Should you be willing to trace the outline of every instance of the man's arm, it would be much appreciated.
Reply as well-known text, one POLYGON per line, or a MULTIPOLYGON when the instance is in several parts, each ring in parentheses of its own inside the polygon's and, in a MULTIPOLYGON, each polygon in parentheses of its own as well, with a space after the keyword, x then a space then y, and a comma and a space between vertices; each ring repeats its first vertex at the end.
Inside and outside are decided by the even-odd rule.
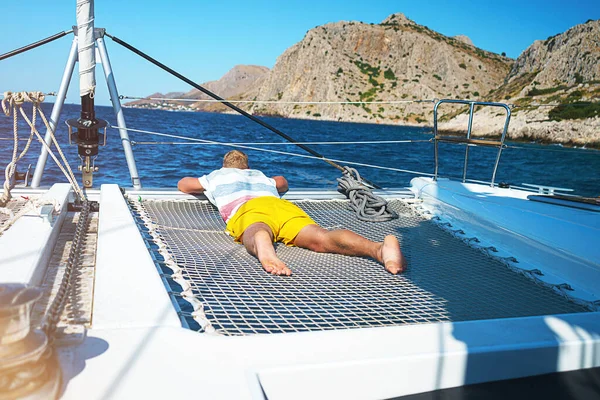
POLYGON ((177 187, 181 192, 193 194, 194 193, 204 193, 205 189, 200 183, 199 179, 194 177, 183 177, 178 183, 177 187))
POLYGON ((271 178, 274 179, 276 183, 276 186, 278 193, 282 194, 286 192, 289 188, 288 183, 285 177, 281 176, 275 176, 271 178))

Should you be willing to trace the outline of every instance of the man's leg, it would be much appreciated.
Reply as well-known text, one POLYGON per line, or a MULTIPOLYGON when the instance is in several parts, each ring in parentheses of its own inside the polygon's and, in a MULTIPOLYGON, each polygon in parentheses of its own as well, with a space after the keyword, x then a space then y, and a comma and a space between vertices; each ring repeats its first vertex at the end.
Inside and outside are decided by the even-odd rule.
POLYGON ((294 240, 294 244, 299 247, 306 248, 318 252, 335 253, 345 255, 370 257, 383 264, 386 270, 394 275, 405 270, 406 263, 401 251, 398 241, 395 236, 391 235, 386 236, 383 242, 379 243, 371 241, 349 230, 337 230, 329 231, 317 225, 308 225, 301 230, 294 240))
POLYGON ((270 227, 263 223, 259 222, 251 225, 245 230, 241 238, 241 241, 249 253, 258 258, 261 264, 266 271, 275 275, 284 275, 289 276, 293 273, 276 255, 273 244, 273 233, 270 227))

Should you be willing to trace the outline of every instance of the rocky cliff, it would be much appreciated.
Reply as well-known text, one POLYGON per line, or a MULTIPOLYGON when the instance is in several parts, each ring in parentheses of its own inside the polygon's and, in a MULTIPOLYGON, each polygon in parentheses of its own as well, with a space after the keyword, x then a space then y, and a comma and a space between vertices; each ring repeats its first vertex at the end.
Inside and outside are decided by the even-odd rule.
MULTIPOLYGON (((219 80, 202 83, 201 86, 225 99, 234 99, 245 93, 254 86, 261 85, 261 81, 269 71, 267 67, 251 65, 237 65, 229 71, 219 80)), ((209 102, 203 101, 212 99, 198 90, 194 89, 186 93, 178 93, 174 92, 163 95, 158 93, 148 96, 148 98, 127 103, 128 107, 149 108, 158 108, 194 111, 225 111, 225 107, 218 103, 209 102), (181 101, 171 99, 182 99, 181 101)))
POLYGON ((254 104, 250 111, 261 114, 275 114, 287 117, 386 123, 408 123, 431 122, 432 103, 416 103, 412 101, 439 98, 479 98, 502 84, 510 69, 512 63, 510 59, 474 47, 466 37, 454 38, 444 36, 414 22, 399 14, 394 14, 377 25, 355 22, 339 22, 317 27, 309 31, 303 39, 282 54, 262 84, 248 93, 246 97, 264 100, 280 100, 282 104, 254 104), (288 104, 284 102, 345 102, 397 102, 393 104, 310 105, 288 104))
MULTIPOLYGON (((308 31, 303 39, 282 54, 271 71, 264 67, 238 65, 218 81, 205 83, 205 87, 228 99, 255 101, 241 106, 252 113, 300 118, 379 123, 432 125, 433 103, 418 101, 445 98, 504 102, 514 105, 509 137, 587 145, 600 145, 600 30, 600 21, 590 21, 542 41, 536 41, 515 60, 477 48, 467 36, 447 37, 414 22, 399 13, 390 16, 378 25, 358 22, 338 22, 316 27, 308 31)), ((496 109, 481 109, 475 113, 475 135, 498 135, 503 125, 503 114, 496 109)), ((440 109, 441 128, 450 131, 465 132, 468 118, 465 107, 443 105, 440 109)), ((212 103, 189 103, 185 106, 193 110, 225 111, 224 106, 212 103)), ((193 89, 182 98, 202 99, 204 95, 193 89)), ((175 103, 179 108, 184 103, 175 103)))
MULTIPOLYGON (((600 20, 591 21, 578 25, 563 33, 535 42, 518 57, 502 85, 487 96, 487 100, 506 102, 514 105, 509 134, 511 138, 563 143, 581 146, 600 146, 600 20)), ((495 110, 490 109, 478 111, 475 115, 475 133, 482 135, 494 135, 499 133, 503 117, 495 110)), ((445 129, 459 131, 467 124, 468 115, 463 113, 441 126, 445 129)))

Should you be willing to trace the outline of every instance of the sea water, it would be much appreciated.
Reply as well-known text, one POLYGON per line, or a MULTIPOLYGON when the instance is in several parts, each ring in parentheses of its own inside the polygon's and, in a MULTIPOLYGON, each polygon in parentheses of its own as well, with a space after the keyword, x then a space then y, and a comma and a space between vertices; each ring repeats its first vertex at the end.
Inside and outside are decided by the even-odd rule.
MULTIPOLYGON (((248 154, 251 167, 263 170, 268 176, 285 175, 292 188, 318 188, 335 189, 340 171, 321 160, 314 159, 309 153, 256 123, 240 115, 136 109, 123 109, 127 128, 214 142, 210 144, 190 141, 181 138, 129 131, 140 179, 144 187, 174 188, 181 177, 202 175, 221 166, 222 156, 232 148, 239 148, 248 154), (213 143, 244 143, 238 147, 213 143)), ((314 151, 341 164, 356 167, 362 176, 382 187, 406 187, 414 176, 434 173, 434 152, 431 128, 261 117, 264 121, 300 142, 337 142, 332 144, 306 144, 314 151), (340 143, 365 141, 386 143, 340 143), (398 169, 415 172, 397 172, 398 169), (357 166, 350 163, 366 164, 357 166)), ((509 147, 503 150, 497 174, 496 181, 519 186, 524 183, 573 188, 576 194, 587 196, 600 196, 600 151, 529 143, 508 143, 509 147)), ((94 187, 108 182, 130 187, 131 181, 118 130, 109 127, 106 147, 101 147, 95 164, 100 170, 94 174, 94 187)), ((495 148, 470 147, 467 172, 467 179, 490 181, 497 152, 495 148)), ((465 156, 465 146, 440 143, 440 176, 462 177, 465 156)), ((65 105, 58 126, 57 137, 76 175, 80 177, 77 167, 80 163, 75 145, 68 146, 66 119, 79 117, 79 105, 65 105)), ((44 186, 67 180, 49 157, 42 182, 44 186)), ((22 173, 30 163, 34 170, 41 147, 37 140, 17 168, 22 173)), ((4 168, 12 158, 12 140, 0 140, 0 165, 4 168)), ((12 139, 12 118, 0 114, 0 139, 12 139)), ((106 120, 115 127, 116 121, 112 108, 99 106, 96 110, 97 118, 106 120)), ((29 134, 29 127, 20 123, 20 136, 25 139, 29 134)), ((45 115, 50 116, 52 104, 44 104, 45 115)), ((45 134, 45 128, 38 122, 40 132, 45 134)), ((26 142, 20 141, 19 152, 26 142)))

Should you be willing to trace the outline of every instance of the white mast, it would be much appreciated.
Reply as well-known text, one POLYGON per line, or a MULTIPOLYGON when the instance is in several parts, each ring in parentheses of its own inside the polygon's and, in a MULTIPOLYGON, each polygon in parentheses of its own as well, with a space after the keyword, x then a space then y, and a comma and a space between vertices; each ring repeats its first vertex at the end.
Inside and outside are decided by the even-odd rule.
POLYGON ((77 0, 77 8, 76 10, 77 24, 79 67, 80 83, 80 97, 88 95, 93 99, 96 85, 95 76, 95 65, 96 67, 95 52, 94 23, 94 5, 93 0, 77 0))
POLYGON ((76 142, 78 146, 78 154, 82 161, 81 169, 84 187, 92 187, 93 181, 93 172, 98 169, 94 166, 94 161, 98 153, 99 139, 98 128, 107 126, 105 121, 99 121, 95 118, 94 97, 96 85, 95 78, 95 54, 94 7, 93 0, 77 0, 77 27, 80 85, 81 107, 81 117, 76 120, 72 119, 67 121, 70 126, 77 129, 76 142))

